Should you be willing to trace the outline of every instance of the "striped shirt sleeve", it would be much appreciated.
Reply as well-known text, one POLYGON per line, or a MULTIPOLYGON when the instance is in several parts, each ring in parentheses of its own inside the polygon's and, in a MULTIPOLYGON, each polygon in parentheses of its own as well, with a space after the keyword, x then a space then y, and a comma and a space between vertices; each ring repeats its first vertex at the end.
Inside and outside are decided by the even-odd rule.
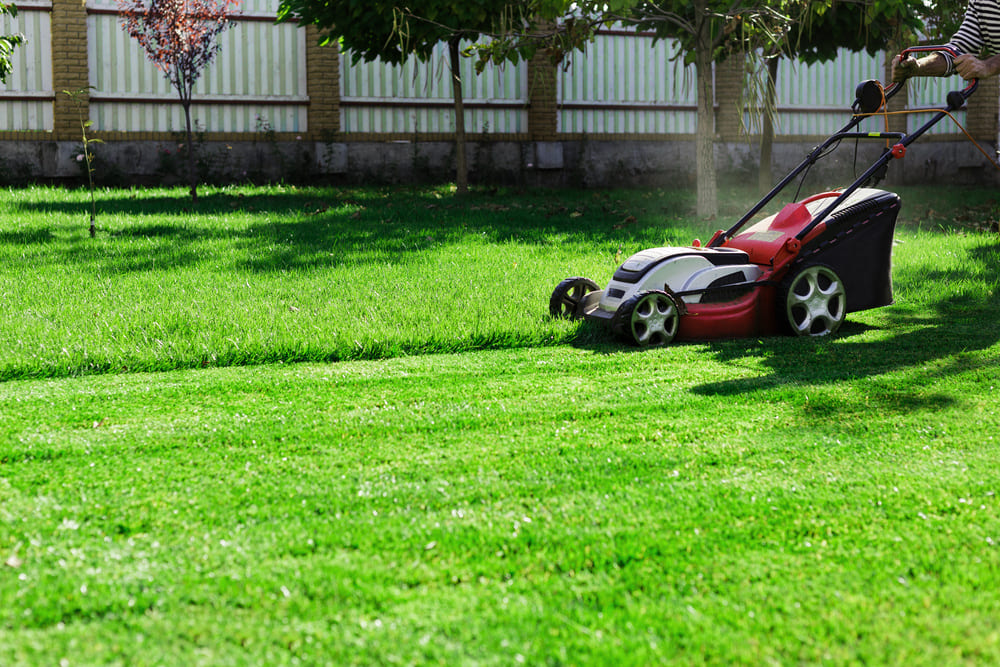
MULTIPOLYGON (((948 45, 959 54, 971 54, 977 56, 985 49, 994 50, 1000 38, 1000 5, 994 0, 970 0, 969 4, 962 23, 948 45)), ((953 58, 946 53, 942 53, 948 64, 947 75, 954 74, 954 67, 953 58)))

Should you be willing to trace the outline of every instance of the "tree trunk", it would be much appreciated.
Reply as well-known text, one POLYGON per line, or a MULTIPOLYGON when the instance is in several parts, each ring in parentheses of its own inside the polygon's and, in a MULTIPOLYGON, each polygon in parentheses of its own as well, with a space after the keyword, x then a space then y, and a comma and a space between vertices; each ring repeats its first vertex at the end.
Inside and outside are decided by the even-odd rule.
POLYGON ((715 124, 714 113, 714 92, 711 49, 698 46, 696 52, 697 106, 696 154, 697 198, 696 213, 699 218, 715 218, 718 214, 717 181, 714 157, 715 124))
POLYGON ((775 55, 767 62, 767 73, 760 142, 760 160, 758 180, 758 189, 761 194, 765 194, 771 190, 773 183, 772 153, 774 136, 774 120, 777 114, 776 85, 780 56, 775 55))
POLYGON ((185 99, 182 95, 182 103, 185 117, 186 129, 187 165, 189 175, 190 193, 192 199, 192 203, 197 203, 197 174, 195 169, 194 156, 192 127, 190 109, 191 103, 191 99, 185 99))
POLYGON ((459 38, 451 38, 448 43, 452 78, 452 86, 455 114, 456 170, 456 191, 462 195, 468 191, 468 170, 466 154, 466 134, 464 114, 464 103, 460 67, 459 38))

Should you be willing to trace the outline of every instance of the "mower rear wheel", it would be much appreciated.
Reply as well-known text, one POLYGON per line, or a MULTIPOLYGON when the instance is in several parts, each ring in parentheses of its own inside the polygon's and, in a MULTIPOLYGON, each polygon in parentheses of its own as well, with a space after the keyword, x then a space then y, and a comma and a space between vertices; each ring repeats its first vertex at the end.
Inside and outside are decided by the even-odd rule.
POLYGON ((613 331, 635 345, 642 346, 660 346, 669 344, 674 338, 678 330, 680 315, 677 303, 672 296, 662 290, 645 291, 635 295, 619 306, 612 319, 611 326, 613 331))
POLYGON ((594 281, 581 277, 571 277, 560 282, 551 294, 549 307, 550 313, 553 317, 573 319, 579 319, 584 314, 578 309, 585 296, 590 292, 600 289, 594 281))
POLYGON ((839 328, 846 317, 847 301, 844 283, 833 269, 823 264, 811 264, 794 271, 782 284, 782 303, 788 324, 795 335, 826 336, 833 335, 839 328))

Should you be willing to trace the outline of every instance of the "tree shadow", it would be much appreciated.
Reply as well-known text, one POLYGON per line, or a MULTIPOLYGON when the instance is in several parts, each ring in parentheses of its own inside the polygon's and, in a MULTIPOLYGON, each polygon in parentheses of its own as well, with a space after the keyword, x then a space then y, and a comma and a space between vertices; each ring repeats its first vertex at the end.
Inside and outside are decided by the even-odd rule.
MULTIPOLYGON (((197 245, 221 239, 229 244, 234 269, 261 272, 304 270, 369 262, 376 258, 395 263, 406 262, 417 253, 476 237, 477 241, 548 246, 569 242, 631 246, 663 243, 664 234, 674 233, 663 215, 684 208, 688 194, 664 191, 651 198, 640 191, 531 191, 512 197, 507 192, 484 190, 460 197, 431 188, 387 189, 290 188, 285 191, 245 192, 223 190, 203 195, 196 206, 184 195, 166 197, 125 190, 115 197, 105 192, 99 203, 98 235, 117 242, 141 241, 134 249, 124 242, 115 246, 115 261, 104 268, 105 272, 145 271, 151 267, 182 266, 203 261, 197 245), (231 224, 216 218, 237 215, 231 224)), ((44 262, 101 261, 109 250, 82 237, 74 242, 49 245, 44 262)), ((53 191, 52 198, 16 204, 16 210, 62 216, 80 215, 82 206, 53 191)), ((12 243, 43 245, 57 238, 47 229, 11 233, 12 243)))
POLYGON ((0 231, 0 244, 9 245, 41 245, 46 244, 54 240, 54 236, 51 231, 47 230, 35 229, 37 230, 17 231, 0 231))
MULTIPOLYGON (((834 339, 819 339, 784 336, 721 340, 693 343, 707 347, 704 353, 725 364, 746 365, 747 360, 756 360, 766 371, 749 377, 702 383, 689 389, 694 394, 711 397, 753 396, 787 387, 814 386, 822 387, 914 368, 931 388, 938 381, 979 368, 995 368, 996 361, 974 353, 989 349, 1000 341, 1000 252, 985 243, 969 250, 967 268, 957 271, 933 270, 920 272, 919 280, 941 285, 983 282, 983 276, 993 276, 982 295, 943 296, 921 313, 891 305, 883 309, 885 325, 875 326, 848 318, 834 339)), ((884 413, 895 414, 917 409, 942 409, 956 402, 950 395, 892 390, 873 398, 884 413)), ((626 348, 612 338, 606 327, 583 325, 572 344, 597 354, 644 353, 648 348, 626 348)), ((819 401, 803 409, 818 419, 838 417, 847 406, 819 401)))
MULTIPOLYGON (((979 367, 994 366, 995 362, 972 354, 990 348, 1000 341, 1000 287, 1000 279, 994 278, 983 295, 943 296, 925 311, 917 313, 891 306, 884 311, 886 326, 879 328, 848 321, 834 340, 787 338, 770 338, 759 341, 720 341, 709 344, 709 353, 722 362, 734 362, 754 357, 770 372, 763 376, 706 383, 693 388, 694 393, 709 396, 729 396, 750 394, 786 385, 830 385, 866 377, 874 377, 905 369, 919 369, 929 387, 939 380, 979 367)), ((933 270, 923 274, 922 280, 943 285, 982 280, 983 275, 998 276, 1000 254, 982 244, 969 252, 969 261, 978 265, 957 272, 933 270)), ((890 400, 898 409, 949 404, 954 399, 946 396, 919 396, 900 393, 890 400)))

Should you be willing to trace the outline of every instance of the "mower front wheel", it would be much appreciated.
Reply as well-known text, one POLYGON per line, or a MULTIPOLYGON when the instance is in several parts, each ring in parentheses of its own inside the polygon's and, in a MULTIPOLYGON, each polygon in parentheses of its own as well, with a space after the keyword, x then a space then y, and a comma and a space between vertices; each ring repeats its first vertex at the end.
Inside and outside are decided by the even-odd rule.
POLYGON ((584 315, 580 310, 580 305, 587 293, 600 289, 595 282, 587 278, 579 277, 571 277, 560 282, 551 294, 549 307, 550 313, 553 317, 573 319, 578 319, 584 315))
POLYGON ((669 344, 674 338, 678 330, 680 315, 679 309, 674 297, 662 291, 654 290, 638 293, 619 306, 611 321, 611 328, 618 335, 638 346, 660 346, 669 344))
POLYGON ((781 291, 784 312, 789 326, 795 335, 829 336, 835 333, 846 318, 847 300, 844 283, 833 269, 823 264, 812 264, 793 271, 782 284, 781 291))

